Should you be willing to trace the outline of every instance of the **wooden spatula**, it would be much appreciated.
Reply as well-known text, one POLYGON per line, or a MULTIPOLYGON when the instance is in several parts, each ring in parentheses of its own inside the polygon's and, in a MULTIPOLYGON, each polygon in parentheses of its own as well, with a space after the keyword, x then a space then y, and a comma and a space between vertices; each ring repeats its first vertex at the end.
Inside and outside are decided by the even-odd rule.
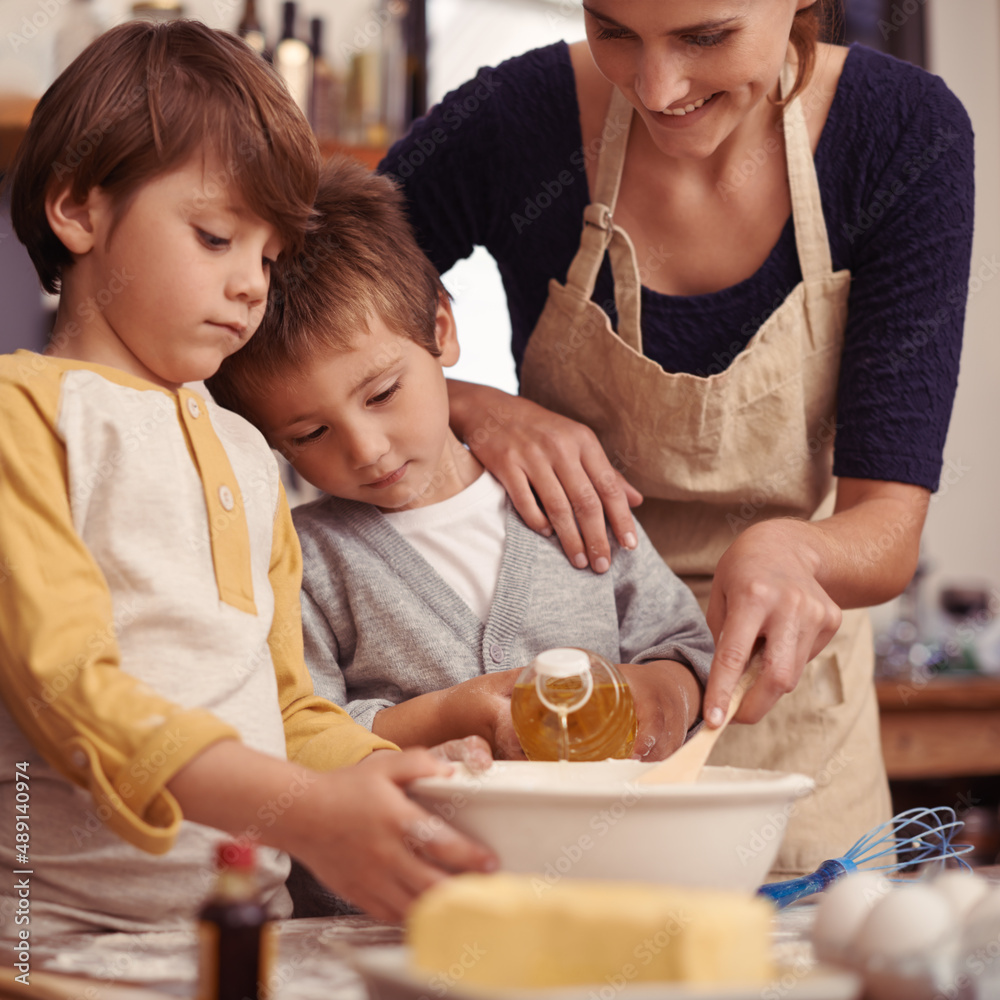
POLYGON ((746 693, 756 680, 761 670, 763 642, 759 642, 755 647, 747 668, 741 676, 733 693, 722 724, 714 729, 705 725, 691 738, 668 758, 643 773, 635 782, 640 784, 695 783, 718 739, 738 709, 746 693))

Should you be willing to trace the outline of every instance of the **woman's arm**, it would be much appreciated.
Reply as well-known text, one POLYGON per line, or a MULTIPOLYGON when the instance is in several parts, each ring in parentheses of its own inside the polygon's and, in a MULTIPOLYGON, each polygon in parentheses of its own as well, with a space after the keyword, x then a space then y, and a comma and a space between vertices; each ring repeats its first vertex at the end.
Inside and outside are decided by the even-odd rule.
POLYGON ((718 563, 706 617, 717 644, 705 700, 704 716, 711 726, 719 722, 758 636, 765 639, 763 672, 735 715, 736 722, 757 722, 783 695, 794 689, 807 662, 827 645, 841 623, 841 610, 879 604, 900 594, 916 570, 921 533, 929 504, 930 490, 902 483, 840 478, 834 515, 815 522, 782 517, 751 526, 734 541, 718 563))
POLYGON ((629 549, 636 548, 636 529, 629 508, 642 502, 642 497, 609 461, 593 431, 582 424, 552 412, 535 403, 488 386, 448 380, 452 429, 492 474, 502 483, 515 507, 529 527, 548 536, 554 530, 573 565, 603 573, 609 568, 611 556, 605 522, 607 518, 620 545, 629 549))

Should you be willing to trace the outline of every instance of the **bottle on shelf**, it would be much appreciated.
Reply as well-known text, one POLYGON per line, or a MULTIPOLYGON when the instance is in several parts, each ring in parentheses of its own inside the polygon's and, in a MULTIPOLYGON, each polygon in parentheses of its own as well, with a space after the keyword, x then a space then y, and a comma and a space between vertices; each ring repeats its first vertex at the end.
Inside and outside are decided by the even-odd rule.
POLYGON ((62 23, 55 37, 55 72, 58 77, 69 65, 102 31, 103 27, 95 11, 92 0, 71 0, 66 9, 62 23))
POLYGON ((174 20, 181 18, 185 15, 185 7, 177 0, 138 0, 131 5, 131 14, 133 19, 146 20, 156 23, 174 20))
POLYGON ((407 124, 407 66, 408 62, 407 31, 410 3, 406 0, 385 0, 379 17, 382 25, 380 60, 380 118, 385 131, 384 142, 388 144, 393 142, 405 133, 407 124))
POLYGON ((427 51, 426 0, 409 0, 406 22, 406 47, 407 53, 406 76, 406 129, 414 121, 427 113, 427 51))
POLYGON ((317 138, 321 142, 337 138, 340 132, 340 110, 343 98, 341 81, 331 65, 325 58, 323 48, 323 18, 315 17, 310 20, 310 44, 313 70, 309 104, 309 119, 317 138))
POLYGON ((238 35, 255 51, 266 58, 270 55, 267 51, 266 36, 257 14, 256 5, 256 0, 244 0, 243 11, 236 30, 238 35))
POLYGON ((259 895, 254 847, 228 840, 218 844, 216 850, 217 879, 211 895, 199 913, 199 973, 198 1000, 268 1000, 268 988, 275 949, 273 930, 259 895))
POLYGON ((631 691, 626 680, 612 663, 597 653, 579 648, 556 648, 540 653, 519 675, 512 694, 511 711, 514 728, 526 756, 531 760, 591 761, 612 758, 627 758, 631 753, 636 733, 636 719, 631 691))
POLYGON ((281 36, 275 47, 273 58, 274 67, 282 78, 292 98, 306 116, 309 111, 309 94, 312 71, 312 55, 309 45, 296 35, 296 20, 297 6, 295 0, 286 0, 283 5, 283 27, 281 36))

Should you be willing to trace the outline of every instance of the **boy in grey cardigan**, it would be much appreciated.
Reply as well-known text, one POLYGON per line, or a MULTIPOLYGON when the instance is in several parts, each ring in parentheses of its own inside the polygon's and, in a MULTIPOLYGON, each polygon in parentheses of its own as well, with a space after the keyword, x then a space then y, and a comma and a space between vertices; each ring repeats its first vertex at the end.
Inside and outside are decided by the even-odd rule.
POLYGON ((632 687, 637 713, 636 755, 658 760, 676 749, 696 720, 713 650, 712 638, 695 598, 663 562, 638 526, 633 549, 612 544, 610 567, 602 574, 572 568, 555 537, 545 537, 526 527, 499 484, 451 433, 445 367, 456 363, 459 349, 449 300, 437 274, 415 242, 393 183, 346 159, 328 165, 316 200, 317 224, 302 256, 274 273, 267 317, 247 346, 228 358, 208 384, 218 401, 253 422, 304 478, 329 495, 293 512, 304 558, 302 602, 306 657, 317 693, 343 705, 358 722, 400 746, 429 745, 476 734, 488 740, 496 757, 522 757, 510 718, 510 693, 519 671, 543 649, 569 645, 591 648, 619 665, 632 687))
MULTIPOLYGON (((545 537, 526 527, 501 486, 451 432, 445 368, 458 360, 456 330, 447 295, 434 268, 416 245, 393 183, 345 160, 327 166, 316 203, 318 222, 302 256, 274 273, 267 315, 250 343, 225 361, 208 385, 218 402, 250 419, 306 479, 329 495, 293 512, 304 558, 302 603, 306 658, 317 693, 345 707, 358 722, 400 746, 431 745, 472 735, 487 739, 496 757, 523 757, 510 719, 510 694, 519 671, 542 649, 570 645, 590 648, 619 664, 632 689, 637 713, 636 755, 658 760, 678 747, 697 718, 714 645, 694 595, 669 570, 639 527, 633 548, 613 544, 609 569, 602 574, 573 568, 553 536, 545 537)), ((299 917, 339 911, 341 904, 298 866, 289 882, 299 917)))
POLYGON ((247 346, 226 360, 208 386, 221 404, 245 415, 306 479, 329 495, 294 512, 304 559, 302 602, 306 655, 317 693, 343 705, 362 725, 400 745, 429 745, 478 733, 500 758, 522 756, 510 719, 509 696, 519 670, 544 648, 569 645, 591 648, 622 666, 635 696, 638 720, 636 754, 654 760, 675 750, 697 718, 713 642, 694 596, 665 565, 639 527, 634 549, 613 544, 610 568, 603 574, 573 569, 553 536, 543 537, 525 526, 500 485, 450 431, 445 367, 456 363, 459 349, 449 300, 438 275, 416 244, 393 184, 346 159, 327 166, 316 203, 318 222, 303 255, 274 275, 268 314, 247 346))

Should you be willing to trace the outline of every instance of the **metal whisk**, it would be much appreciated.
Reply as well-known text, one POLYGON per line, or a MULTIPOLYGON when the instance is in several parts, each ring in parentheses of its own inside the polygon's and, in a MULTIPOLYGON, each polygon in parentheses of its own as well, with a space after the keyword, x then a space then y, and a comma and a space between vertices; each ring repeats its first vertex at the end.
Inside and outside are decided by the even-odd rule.
MULTIPOLYGON (((815 872, 798 878, 764 885, 757 893, 770 899, 780 908, 823 889, 844 875, 858 870, 893 872, 926 862, 943 862, 950 858, 959 858, 973 850, 973 845, 951 843, 963 825, 951 807, 913 808, 898 814, 889 821, 875 828, 854 844, 841 858, 824 861, 815 872), (893 855, 895 860, 887 861, 893 855)), ((960 860, 960 865, 968 869, 968 864, 960 860)))

